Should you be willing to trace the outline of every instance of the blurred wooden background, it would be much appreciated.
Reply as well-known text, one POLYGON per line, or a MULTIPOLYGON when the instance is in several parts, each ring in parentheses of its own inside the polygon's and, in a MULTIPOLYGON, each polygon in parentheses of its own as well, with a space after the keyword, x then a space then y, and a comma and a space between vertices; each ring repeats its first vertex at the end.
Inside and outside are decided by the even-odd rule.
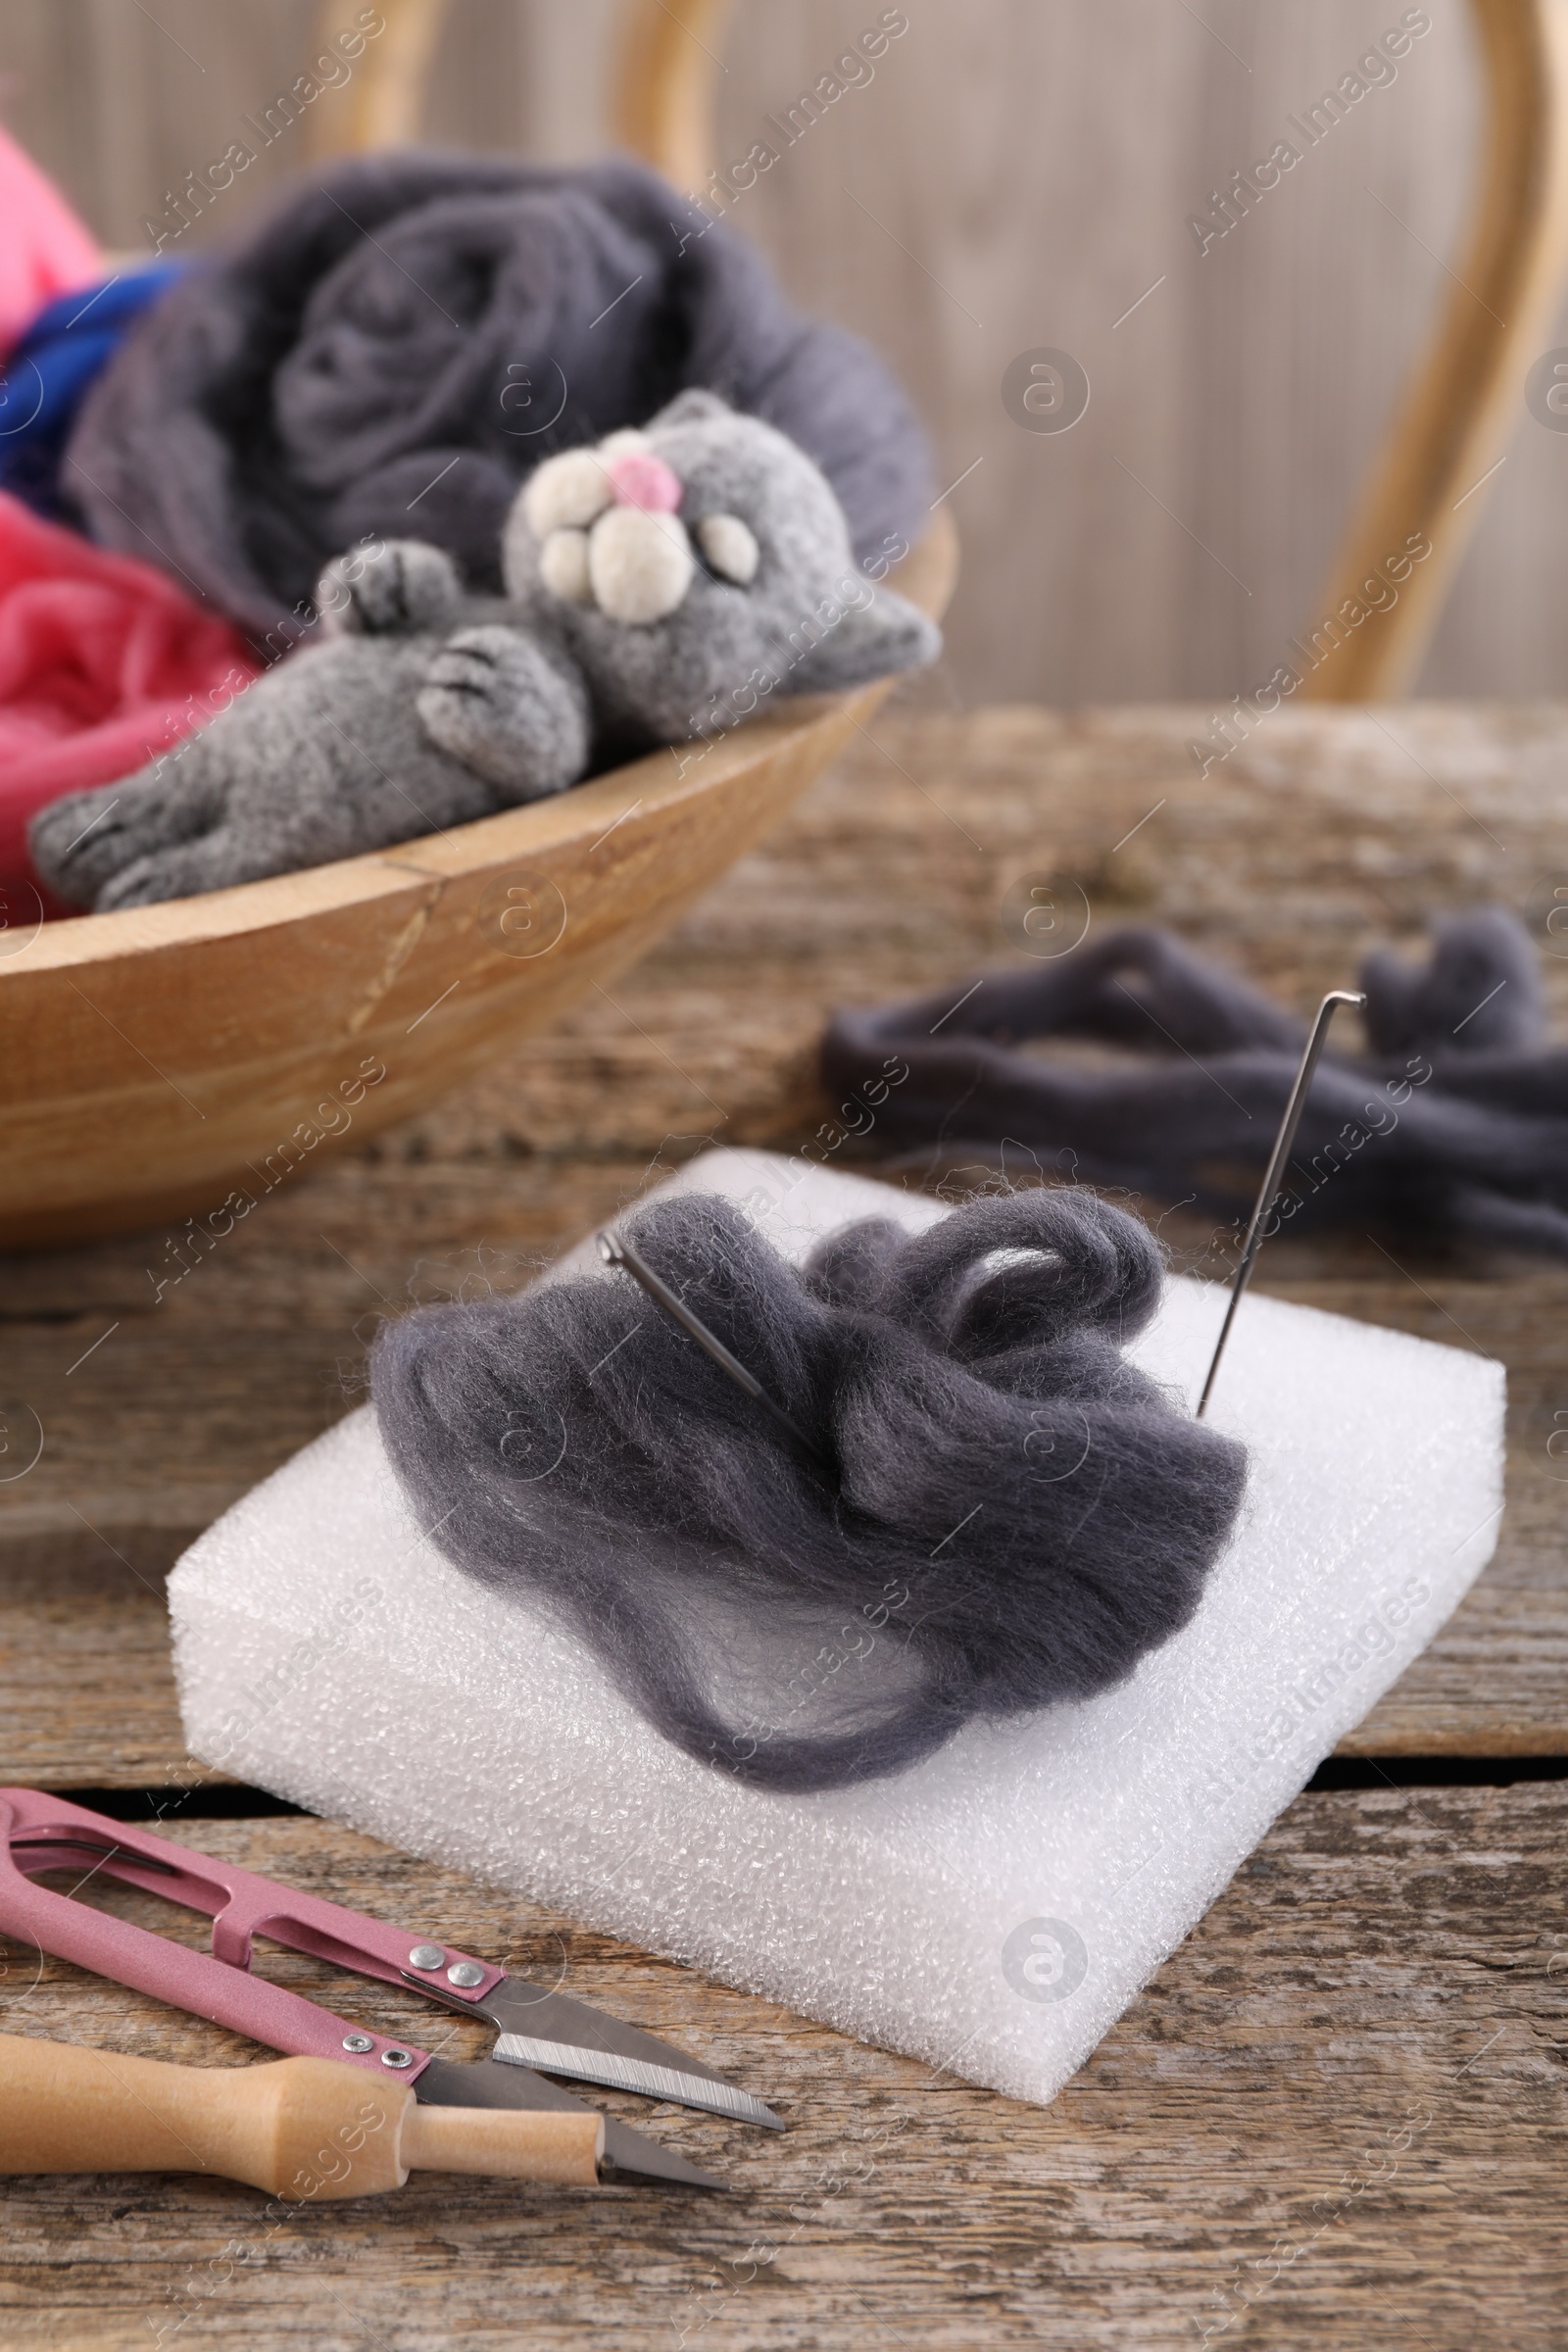
MULTIPOLYGON (((967 552, 942 689, 956 702, 1225 699, 1265 680, 1315 606, 1338 531, 1400 381, 1435 314, 1468 195, 1476 72, 1464 0, 1426 0, 1433 28, 1233 233, 1201 257, 1185 221, 1239 166, 1250 166, 1405 12, 1395 0, 906 0, 907 28, 735 205, 734 222, 769 250, 796 298, 869 334, 910 382, 933 428, 967 552), (1073 353, 1094 386, 1088 414, 1064 434, 1024 432, 1003 410, 1001 378, 1015 354, 1046 345, 1073 353)), ((166 194, 311 66, 318 11, 311 0, 8 0, 0 27, 4 116, 112 243, 133 247, 166 194)), ((1420 685, 1430 695, 1533 696, 1564 689, 1568 440, 1528 416, 1521 383, 1517 430, 1420 685)), ((430 105, 429 135, 443 142, 574 159, 604 146, 603 60, 615 0, 455 0, 430 105)), ((878 0, 739 0, 722 54, 722 159, 737 160, 822 75, 884 12, 878 0)), ((298 166, 342 95, 328 92, 238 180, 198 232, 223 234, 298 166)))

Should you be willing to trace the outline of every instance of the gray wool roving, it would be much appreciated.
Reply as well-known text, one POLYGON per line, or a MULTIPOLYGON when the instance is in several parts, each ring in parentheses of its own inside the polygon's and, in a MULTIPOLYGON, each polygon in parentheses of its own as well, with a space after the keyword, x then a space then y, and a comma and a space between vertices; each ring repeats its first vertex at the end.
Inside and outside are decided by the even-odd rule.
POLYGON ((86 399, 68 449, 61 484, 99 542, 168 570, 261 637, 299 627, 323 564, 366 536, 419 533, 454 555, 473 587, 499 591, 499 532, 520 481, 549 455, 645 420, 685 387, 709 387, 782 429, 823 466, 847 514, 858 558, 866 562, 923 527, 932 494, 926 440, 893 373, 860 338, 793 310, 761 256, 649 171, 621 158, 582 168, 529 167, 499 159, 408 149, 342 162, 291 194, 260 226, 195 268, 131 331, 86 399))
POLYGON ((819 469, 786 436, 705 392, 682 393, 646 429, 552 459, 519 493, 504 538, 508 601, 466 595, 449 555, 415 541, 387 542, 338 559, 318 588, 332 631, 269 671, 183 746, 122 782, 60 798, 33 819, 28 841, 39 871, 64 900, 103 910, 209 891, 372 851, 562 790, 588 771, 664 742, 720 733, 768 697, 849 686, 933 660, 941 635, 909 602, 856 568, 842 509, 819 469))
POLYGON ((1158 1247, 1138 1222, 1084 1191, 1043 1189, 973 1201, 914 1238, 890 1221, 864 1220, 828 1237, 799 1275, 728 1201, 701 1193, 647 1205, 625 1228, 644 1256, 794 1420, 831 1470, 805 1453, 624 1273, 542 1282, 522 1294, 419 1310, 383 1328, 371 1356, 372 1396, 384 1444, 421 1525, 454 1563, 490 1586, 542 1597, 658 1730, 694 1757, 765 1788, 798 1790, 841 1787, 896 1772, 930 1754, 970 1719, 1002 1719, 1107 1690, 1189 1620, 1236 1519, 1245 1486, 1245 1448, 1179 1409, 1121 1350, 1152 1315, 1163 1286, 1158 1247))
MULTIPOLYGON (((820 1072, 835 1101, 851 1093, 896 1049, 910 1074, 876 1114, 887 1142, 1066 1172, 1241 1221, 1251 1207, 1305 1042, 1304 1024, 1163 930, 1128 925, 1033 968, 995 970, 888 1006, 839 1011, 821 1040, 820 1072), (1018 1050, 1029 1040, 1085 1040, 1136 1053, 1096 1069, 1018 1050)), ((1430 958, 1414 965, 1383 948, 1361 966, 1369 1057, 1324 1054, 1265 1234, 1338 1225, 1454 1237, 1568 1258, 1568 1050, 1552 1041, 1531 938, 1506 908, 1483 907, 1434 918, 1430 958)))

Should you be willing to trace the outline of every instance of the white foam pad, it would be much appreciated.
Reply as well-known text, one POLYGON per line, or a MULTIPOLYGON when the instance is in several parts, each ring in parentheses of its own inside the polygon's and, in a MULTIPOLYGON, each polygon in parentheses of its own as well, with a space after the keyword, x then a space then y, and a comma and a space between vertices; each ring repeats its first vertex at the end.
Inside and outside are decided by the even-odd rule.
MULTIPOLYGON (((1194 1621, 1112 1694, 994 1729, 970 1727, 926 1763, 887 1782, 805 1797, 758 1791, 689 1758, 649 1729, 574 1643, 457 1570, 421 1537, 389 1468, 369 1409, 357 1411, 231 1509, 182 1558, 169 1588, 186 1733, 196 1754, 307 1806, 443 1864, 459 1866, 855 2034, 1028 2099, 1050 2099, 1196 1921, 1326 1754, 1428 1642, 1491 1555, 1501 1506, 1503 1372, 1494 1361, 1304 1308, 1251 1297, 1239 1314, 1210 1415, 1251 1448, 1244 1521, 1194 1621)), ((931 1200, 759 1152, 707 1154, 662 1191, 710 1190, 749 1202, 770 1240, 793 1258, 848 1217, 876 1212, 919 1229, 947 1211, 931 1200)), ((1195 1396, 1225 1304, 1221 1290, 1178 1279, 1133 1356, 1155 1376, 1195 1396)), ((598 1268, 587 1243, 563 1266, 598 1268)))

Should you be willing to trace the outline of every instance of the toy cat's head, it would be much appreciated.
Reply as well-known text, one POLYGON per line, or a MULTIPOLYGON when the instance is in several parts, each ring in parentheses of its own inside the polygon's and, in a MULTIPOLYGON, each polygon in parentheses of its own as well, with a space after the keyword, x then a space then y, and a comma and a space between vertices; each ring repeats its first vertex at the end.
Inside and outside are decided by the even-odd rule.
POLYGON ((937 626, 906 599, 870 580, 855 562, 843 510, 820 469, 785 435, 705 391, 680 394, 641 431, 625 431, 544 462, 525 484, 508 520, 503 553, 508 596, 566 639, 607 716, 671 741, 721 728, 769 694, 829 692, 930 662, 942 648, 937 626))

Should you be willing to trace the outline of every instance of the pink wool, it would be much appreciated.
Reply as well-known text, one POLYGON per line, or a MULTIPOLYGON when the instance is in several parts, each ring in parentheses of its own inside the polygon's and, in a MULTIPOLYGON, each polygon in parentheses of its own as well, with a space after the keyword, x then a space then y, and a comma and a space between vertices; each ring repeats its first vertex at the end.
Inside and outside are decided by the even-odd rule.
MULTIPOLYGON (((75 533, 46 522, 14 498, 0 492, 0 922, 12 928, 35 915, 38 882, 26 847, 26 826, 33 813, 64 794, 124 777, 211 717, 258 673, 260 664, 228 623, 203 611, 162 574, 136 561, 103 552, 75 533)), ((50 912, 74 911, 49 902, 50 912)))
POLYGON ((652 513, 675 513, 683 496, 682 483, 666 463, 652 452, 626 451, 609 460, 606 468, 617 504, 652 513))
POLYGON ((0 361, 13 346, 38 310, 61 293, 97 282, 103 275, 102 256, 93 238, 55 188, 17 143, 0 129, 0 361))

